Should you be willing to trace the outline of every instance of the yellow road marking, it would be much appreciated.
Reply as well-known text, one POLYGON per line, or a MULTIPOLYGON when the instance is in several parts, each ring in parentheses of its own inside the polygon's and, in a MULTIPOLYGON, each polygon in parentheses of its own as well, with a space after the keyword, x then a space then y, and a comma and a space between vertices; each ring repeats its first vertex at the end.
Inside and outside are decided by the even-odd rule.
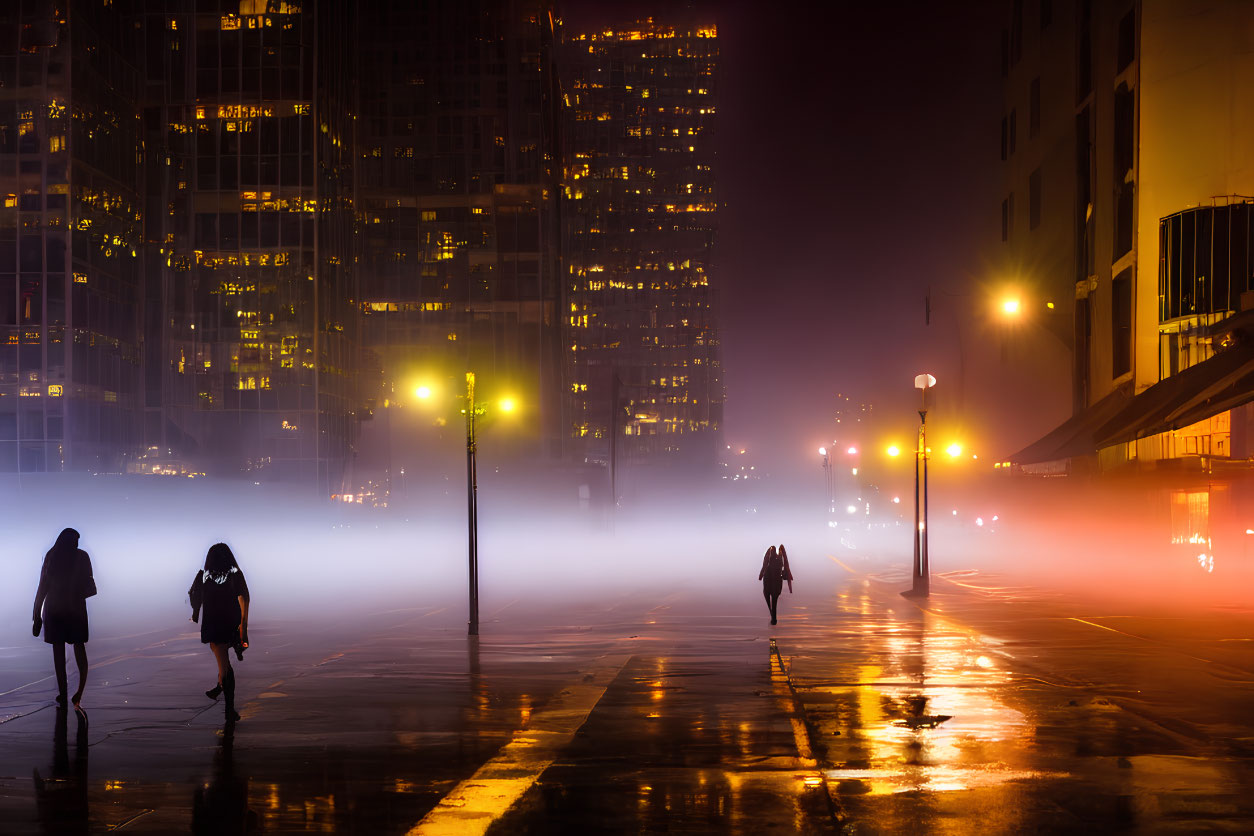
POLYGON ((831 560, 843 569, 851 574, 858 575, 859 573, 839 559, 832 555, 827 555, 830 560, 831 560))
POLYGON ((611 683, 631 657, 625 656, 606 660, 580 682, 564 688, 548 706, 532 714, 526 728, 518 730, 496 756, 480 767, 473 776, 454 787, 421 821, 408 831, 407 836, 427 836, 431 834, 482 834, 516 802, 555 761, 561 749, 571 741, 611 683))

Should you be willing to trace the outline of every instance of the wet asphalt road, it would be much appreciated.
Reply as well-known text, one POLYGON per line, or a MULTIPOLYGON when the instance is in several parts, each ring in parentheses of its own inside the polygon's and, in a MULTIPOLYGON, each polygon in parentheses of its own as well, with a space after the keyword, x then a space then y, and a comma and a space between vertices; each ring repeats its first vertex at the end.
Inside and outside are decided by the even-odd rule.
POLYGON ((1147 612, 1070 599, 978 574, 937 579, 931 599, 920 605, 897 596, 902 581, 873 564, 825 560, 781 604, 781 624, 772 629, 754 587, 720 594, 681 588, 624 591, 575 602, 505 601, 484 610, 483 637, 471 643, 456 610, 437 605, 368 614, 340 623, 253 622, 253 648, 238 667, 243 719, 230 734, 222 727, 222 707, 202 695, 214 675, 210 656, 190 630, 94 637, 86 722, 53 709, 48 648, 32 639, 0 649, 0 833, 436 833, 669 832, 792 833, 1248 832, 1254 828, 1254 618, 1249 611, 1147 612))

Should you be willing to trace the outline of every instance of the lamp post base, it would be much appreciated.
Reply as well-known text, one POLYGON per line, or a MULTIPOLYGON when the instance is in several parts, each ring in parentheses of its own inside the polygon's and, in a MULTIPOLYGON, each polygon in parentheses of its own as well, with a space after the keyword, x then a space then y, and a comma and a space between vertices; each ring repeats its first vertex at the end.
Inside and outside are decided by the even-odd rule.
POLYGON ((920 582, 916 581, 915 586, 908 590, 903 591, 900 593, 903 597, 910 598, 927 598, 930 593, 930 585, 926 581, 920 582))

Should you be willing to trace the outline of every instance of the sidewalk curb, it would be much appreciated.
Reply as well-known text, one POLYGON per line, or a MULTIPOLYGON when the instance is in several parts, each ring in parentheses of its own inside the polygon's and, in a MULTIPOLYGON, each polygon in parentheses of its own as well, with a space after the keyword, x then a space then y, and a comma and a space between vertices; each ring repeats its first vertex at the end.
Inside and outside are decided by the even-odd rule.
POLYGON ((815 769, 820 787, 827 802, 829 814, 834 825, 839 829, 845 822, 845 817, 829 786, 825 767, 819 761, 815 754, 814 738, 815 732, 808 719, 791 678, 788 667, 784 664, 776 638, 770 638, 771 676, 773 682, 785 684, 789 696, 791 720, 798 749, 799 759, 815 769))

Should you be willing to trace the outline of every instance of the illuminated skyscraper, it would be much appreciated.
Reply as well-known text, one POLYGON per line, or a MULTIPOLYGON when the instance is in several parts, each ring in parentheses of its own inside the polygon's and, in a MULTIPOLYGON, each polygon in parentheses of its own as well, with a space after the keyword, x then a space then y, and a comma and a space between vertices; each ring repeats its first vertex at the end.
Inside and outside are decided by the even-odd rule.
POLYGON ((141 277, 142 183, 138 76, 129 61, 128 32, 118 14, 107 3, 0 3, 0 264, 0 472, 40 472, 70 470, 117 471, 138 446, 141 277))
POLYGON ((718 212, 715 147, 718 42, 716 28, 664 24, 647 19, 621 29, 573 34, 564 46, 562 72, 566 111, 563 145, 564 239, 570 426, 578 448, 587 459, 656 464, 682 462, 713 467, 720 437, 724 395, 717 323, 717 278, 714 256, 718 212))
POLYGON ((346 3, 312 1, 241 0, 231 3, 154 2, 134 20, 144 40, 139 54, 147 81, 144 117, 149 205, 146 229, 148 264, 145 328, 145 438, 151 457, 140 468, 195 467, 222 474, 249 471, 255 479, 306 482, 335 493, 355 431, 357 343, 351 164, 353 98, 351 56, 355 19, 346 3))
POLYGON ((361 275, 364 341, 383 375, 374 406, 406 399, 418 379, 442 378, 456 387, 466 371, 476 371, 480 385, 490 390, 509 387, 527 407, 525 454, 557 455, 562 441, 557 255, 555 94, 552 67, 555 27, 550 0, 425 0, 412 3, 367 3, 359 6, 362 29, 371 32, 372 45, 361 53, 362 118, 358 122, 357 187, 364 247, 361 275))

